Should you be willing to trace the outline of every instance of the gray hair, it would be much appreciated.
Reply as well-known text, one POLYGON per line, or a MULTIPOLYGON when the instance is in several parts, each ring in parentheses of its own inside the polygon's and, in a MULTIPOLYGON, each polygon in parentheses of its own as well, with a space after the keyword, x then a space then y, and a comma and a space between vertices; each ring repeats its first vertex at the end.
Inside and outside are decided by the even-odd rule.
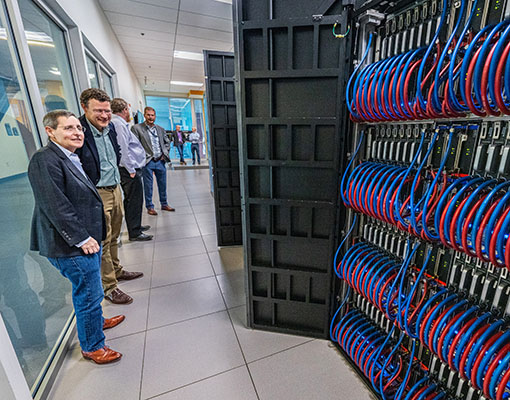
POLYGON ((67 110, 60 109, 58 110, 54 110, 47 113, 43 118, 43 125, 51 128, 52 129, 56 129, 58 125, 58 119, 61 117, 65 117, 67 118, 72 117, 76 117, 75 114, 67 110))
POLYGON ((111 108, 113 113, 118 114, 116 113, 121 113, 124 109, 128 108, 128 104, 124 99, 120 98, 114 98, 111 102, 111 108))

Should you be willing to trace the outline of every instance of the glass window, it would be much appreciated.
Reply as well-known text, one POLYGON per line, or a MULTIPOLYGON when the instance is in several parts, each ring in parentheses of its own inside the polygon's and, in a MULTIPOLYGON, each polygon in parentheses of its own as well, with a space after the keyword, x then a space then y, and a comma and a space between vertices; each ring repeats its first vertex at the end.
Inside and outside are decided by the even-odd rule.
POLYGON ((86 53, 86 58, 87 68, 88 72, 89 84, 91 88, 99 88, 99 81, 97 76, 96 67, 95 61, 87 54, 86 53))
POLYGON ((40 145, 34 138, 35 126, 23 83, 20 66, 15 55, 11 33, 7 25, 3 8, 0 2, 0 227, 0 312, 29 386, 37 385, 37 380, 72 312, 70 285, 46 259, 29 250, 29 242, 31 221, 34 204, 32 192, 27 176, 28 160, 40 145))
POLYGON ((203 103, 202 99, 195 99, 193 101, 195 116, 196 125, 197 131, 201 138, 201 142, 199 145, 199 151, 202 158, 204 158, 205 154, 206 144, 206 136, 204 130, 204 120, 203 103))
POLYGON ((111 98, 114 98, 114 95, 113 84, 111 76, 105 71, 101 68, 100 69, 101 77, 103 85, 103 90, 107 92, 111 98))
POLYGON ((45 14, 30 0, 18 0, 25 32, 34 66, 38 84, 45 111, 50 111, 56 109, 68 109, 74 112, 78 112, 77 102, 64 32, 60 27, 45 14))

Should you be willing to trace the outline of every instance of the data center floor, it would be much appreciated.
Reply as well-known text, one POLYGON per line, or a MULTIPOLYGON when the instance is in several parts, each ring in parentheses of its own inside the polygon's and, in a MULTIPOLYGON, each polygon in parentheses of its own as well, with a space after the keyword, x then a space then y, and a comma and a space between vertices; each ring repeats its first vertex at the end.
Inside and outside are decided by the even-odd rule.
POLYGON ((168 171, 169 203, 178 210, 174 213, 160 211, 158 216, 143 215, 143 223, 151 225, 155 241, 129 243, 124 233, 120 259, 127 270, 145 272, 142 279, 121 283, 120 288, 134 297, 134 303, 126 306, 104 304, 104 315, 110 317, 121 313, 126 315, 126 321, 106 333, 108 345, 124 354, 118 364, 98 366, 82 359, 76 337, 49 395, 50 400, 98 399, 123 400, 156 398, 162 400, 287 400, 372 399, 371 394, 340 354, 328 341, 252 330, 246 327, 246 317, 242 247, 218 249, 216 243, 214 205, 209 189, 209 170, 168 171))

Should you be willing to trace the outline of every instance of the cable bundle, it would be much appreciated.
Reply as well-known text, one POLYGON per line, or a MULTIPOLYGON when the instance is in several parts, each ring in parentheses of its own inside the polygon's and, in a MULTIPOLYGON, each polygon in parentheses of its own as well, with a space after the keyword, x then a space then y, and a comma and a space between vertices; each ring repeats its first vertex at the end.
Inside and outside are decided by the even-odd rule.
MULTIPOLYGON (((470 380, 473 387, 482 391, 487 398, 501 400, 509 387, 510 373, 510 333, 507 322, 501 319, 496 319, 492 313, 483 311, 481 307, 473 304, 459 294, 450 291, 424 275, 430 256, 430 252, 420 269, 410 266, 413 257, 420 245, 412 247, 408 241, 406 258, 401 263, 371 243, 359 242, 350 248, 335 269, 337 275, 346 281, 350 288, 366 299, 383 313, 393 324, 391 335, 396 328, 417 340, 435 354, 454 371, 458 371, 463 379, 470 380)), ((352 354, 359 343, 359 339, 352 341, 345 339, 353 335, 360 338, 376 329, 363 318, 359 312, 353 310, 342 319, 331 333, 333 340, 337 341, 371 380, 372 376, 366 373, 367 365, 352 354)), ((425 385, 410 398, 418 398, 429 389, 433 392, 435 388, 425 385)), ((393 348, 393 352, 399 347, 403 337, 393 348)), ((399 366, 393 365, 393 371, 399 366)), ((411 388, 408 396, 414 392, 411 388)))
POLYGON ((369 380, 376 392, 380 394, 383 399, 401 399, 405 388, 409 381, 411 368, 414 357, 415 349, 414 344, 410 356, 399 347, 404 337, 402 333, 397 341, 391 339, 394 333, 394 329, 388 334, 378 327, 360 311, 353 309, 347 313, 331 331, 331 339, 339 344, 369 380), (405 360, 409 356, 408 369, 404 368, 405 360))
POLYGON ((471 12, 467 12, 469 0, 462 0, 454 28, 446 43, 441 44, 438 39, 443 29, 447 28, 448 0, 443 0, 442 12, 437 29, 430 45, 379 61, 361 68, 369 53, 373 38, 370 35, 364 56, 348 82, 346 97, 352 120, 356 122, 374 122, 431 119, 462 117, 469 113, 479 116, 510 114, 510 21, 506 20, 496 25, 488 25, 473 37, 469 30, 477 8, 478 0, 473 1, 471 12))
MULTIPOLYGON (((422 132, 422 139, 411 163, 408 167, 367 161, 356 166, 351 173, 348 173, 363 139, 362 135, 357 150, 345 172, 341 184, 341 195, 345 205, 361 213, 396 226, 401 230, 427 241, 440 242, 449 247, 500 267, 510 268, 510 182, 487 178, 447 174, 444 170, 450 152, 445 151, 438 169, 434 170, 424 167, 434 146, 439 139, 440 130, 437 128, 421 161, 417 166, 417 159, 421 156, 426 132, 422 132)), ((451 148, 453 129, 449 129, 447 149, 451 148)))

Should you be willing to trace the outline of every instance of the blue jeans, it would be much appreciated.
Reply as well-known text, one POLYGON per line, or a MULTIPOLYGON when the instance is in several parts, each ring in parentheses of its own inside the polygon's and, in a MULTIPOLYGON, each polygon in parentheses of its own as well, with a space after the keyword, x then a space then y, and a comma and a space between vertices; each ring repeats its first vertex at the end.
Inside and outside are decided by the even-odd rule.
POLYGON ((184 162, 184 154, 183 156, 184 148, 184 144, 179 144, 176 146, 180 156, 180 162, 184 162))
POLYGON ((193 162, 193 164, 194 166, 197 158, 197 160, 199 165, 201 161, 200 158, 199 144, 197 143, 192 143, 191 146, 191 150, 193 162))
POLYGON ((156 162, 152 160, 143 168, 143 180, 145 201, 145 205, 147 209, 155 208, 152 201, 153 193, 153 174, 157 175, 156 176, 156 180, 158 188, 160 204, 164 206, 168 205, 167 199, 166 188, 166 178, 167 180, 165 162, 162 160, 156 162))
POLYGON ((47 258, 60 272, 65 277, 71 281, 72 287, 72 298, 76 317, 78 336, 81 348, 85 352, 92 352, 104 347, 105 337, 103 331, 103 317, 101 303, 104 296, 101 280, 100 270, 101 262, 101 251, 95 254, 69 257, 47 258))

